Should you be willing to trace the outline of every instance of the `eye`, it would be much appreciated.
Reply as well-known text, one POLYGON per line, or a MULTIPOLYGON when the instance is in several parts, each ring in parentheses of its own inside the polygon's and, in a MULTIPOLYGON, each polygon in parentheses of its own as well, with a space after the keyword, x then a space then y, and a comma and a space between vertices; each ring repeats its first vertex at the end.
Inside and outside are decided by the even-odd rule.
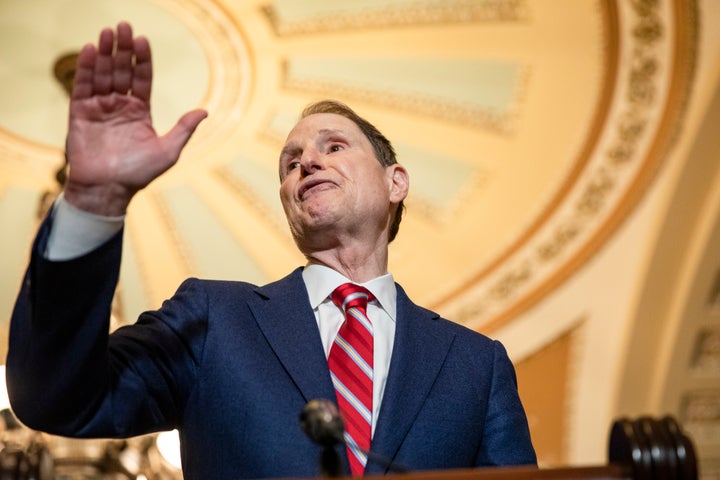
POLYGON ((338 144, 331 144, 329 148, 329 152, 333 153, 339 151, 343 149, 342 145, 338 144))
POLYGON ((282 182, 288 177, 293 170, 300 166, 300 161, 289 161, 281 165, 280 172, 280 178, 282 182))

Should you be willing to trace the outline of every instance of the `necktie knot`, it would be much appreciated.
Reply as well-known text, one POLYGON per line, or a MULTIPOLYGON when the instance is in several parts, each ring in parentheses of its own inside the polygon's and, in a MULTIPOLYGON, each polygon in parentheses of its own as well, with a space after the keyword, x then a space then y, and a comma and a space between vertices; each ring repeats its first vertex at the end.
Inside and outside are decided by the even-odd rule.
POLYGON ((336 288, 332 293, 331 297, 334 303, 344 311, 346 311, 350 308, 358 308, 366 312, 367 304, 370 301, 374 299, 374 297, 370 291, 363 287, 352 283, 345 283, 336 288))

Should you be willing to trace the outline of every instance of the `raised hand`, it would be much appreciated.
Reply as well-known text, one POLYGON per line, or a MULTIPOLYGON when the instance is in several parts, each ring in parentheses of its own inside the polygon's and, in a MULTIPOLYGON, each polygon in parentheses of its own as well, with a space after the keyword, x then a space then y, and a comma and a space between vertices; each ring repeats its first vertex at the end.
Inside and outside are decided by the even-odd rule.
POLYGON ((123 215, 132 196, 176 163, 183 148, 199 124, 208 114, 203 110, 194 110, 183 115, 171 130, 163 136, 158 136, 153 127, 150 110, 150 99, 152 79, 152 65, 150 47, 147 39, 141 36, 134 37, 129 23, 120 22, 116 32, 109 28, 102 30, 97 48, 91 44, 84 46, 78 58, 74 87, 70 103, 69 126, 66 149, 70 167, 64 195, 66 200, 82 210, 104 215, 123 215))

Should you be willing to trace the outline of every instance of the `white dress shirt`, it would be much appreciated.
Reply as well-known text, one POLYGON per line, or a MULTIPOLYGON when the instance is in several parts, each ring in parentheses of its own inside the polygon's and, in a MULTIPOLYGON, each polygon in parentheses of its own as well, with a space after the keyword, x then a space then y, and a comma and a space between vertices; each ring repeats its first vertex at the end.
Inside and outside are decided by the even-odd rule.
MULTIPOLYGON (((123 228, 125 216, 109 217, 94 214, 80 210, 70 204, 60 194, 53 207, 53 223, 44 254, 46 258, 56 261, 69 260, 83 255, 98 247, 123 228)), ((367 282, 360 284, 372 293, 376 299, 368 303, 367 314, 373 325, 374 333, 373 404, 372 429, 373 435, 385 387, 393 347, 396 321, 396 287, 392 275, 388 273, 367 282)), ((333 269, 320 265, 310 264, 304 268, 302 275, 319 329, 326 358, 344 319, 344 312, 331 301, 331 293, 341 284, 351 281, 333 269)))

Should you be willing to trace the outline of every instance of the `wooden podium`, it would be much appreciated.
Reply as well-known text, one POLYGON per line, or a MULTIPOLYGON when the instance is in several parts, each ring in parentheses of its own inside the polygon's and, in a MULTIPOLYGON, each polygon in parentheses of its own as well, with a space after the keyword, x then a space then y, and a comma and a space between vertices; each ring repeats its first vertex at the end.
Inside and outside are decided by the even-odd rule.
POLYGON ((610 464, 606 466, 554 468, 550 469, 540 469, 532 467, 502 467, 456 470, 434 471, 386 475, 381 478, 391 480, 534 480, 538 479, 549 480, 557 480, 586 479, 599 480, 622 479, 634 479, 631 469, 621 465, 610 464))

